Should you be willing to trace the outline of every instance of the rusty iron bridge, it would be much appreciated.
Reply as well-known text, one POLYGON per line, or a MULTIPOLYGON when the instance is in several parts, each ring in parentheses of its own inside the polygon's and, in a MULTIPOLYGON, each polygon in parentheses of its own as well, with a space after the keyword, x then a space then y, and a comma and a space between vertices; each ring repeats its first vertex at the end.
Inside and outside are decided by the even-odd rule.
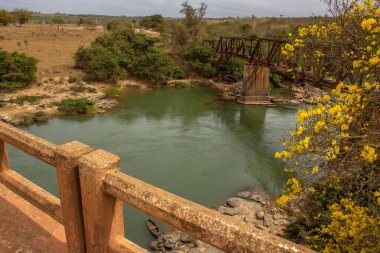
MULTIPOLYGON (((308 81, 317 85, 321 85, 333 88, 341 81, 348 80, 353 84, 355 81, 350 64, 339 64, 332 62, 334 61, 327 62, 325 67, 328 72, 333 72, 333 78, 328 78, 323 74, 317 75, 309 70, 300 68, 297 64, 300 55, 295 54, 296 58, 292 61, 289 61, 281 52, 282 49, 288 41, 282 40, 258 38, 225 37, 224 37, 220 37, 220 40, 204 40, 203 43, 210 46, 222 57, 237 57, 243 59, 250 64, 267 68, 284 75, 292 75, 302 80, 308 81), (292 71, 288 71, 290 68, 292 71)), ((306 44, 305 47, 312 47, 306 44)))

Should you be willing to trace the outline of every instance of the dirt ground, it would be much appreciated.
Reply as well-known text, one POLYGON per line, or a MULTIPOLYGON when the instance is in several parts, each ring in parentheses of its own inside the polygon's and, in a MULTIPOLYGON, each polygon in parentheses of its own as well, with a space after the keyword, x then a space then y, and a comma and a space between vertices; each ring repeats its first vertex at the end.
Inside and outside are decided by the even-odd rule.
POLYGON ((64 25, 63 29, 58 29, 58 25, 26 25, 24 26, 14 26, 0 27, 0 47, 8 51, 23 53, 34 57, 39 60, 38 67, 38 76, 51 76, 62 75, 60 76, 81 75, 80 71, 73 69, 74 63, 73 55, 80 46, 87 46, 97 37, 105 33, 103 26, 91 27, 86 27, 74 25, 64 25))

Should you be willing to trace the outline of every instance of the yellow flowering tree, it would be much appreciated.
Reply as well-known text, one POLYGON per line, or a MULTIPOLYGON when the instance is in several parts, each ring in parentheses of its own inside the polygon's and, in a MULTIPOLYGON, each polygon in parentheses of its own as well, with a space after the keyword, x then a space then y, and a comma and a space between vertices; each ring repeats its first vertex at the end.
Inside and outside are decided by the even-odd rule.
POLYGON ((354 1, 346 0, 329 0, 333 16, 328 17, 324 20, 320 21, 316 24, 305 27, 299 28, 297 36, 289 35, 292 42, 284 46, 282 52, 287 59, 290 66, 294 65, 294 69, 290 68, 288 72, 296 71, 295 69, 311 74, 318 80, 326 79, 332 81, 349 81, 352 83, 362 84, 365 79, 372 79, 379 82, 380 51, 378 45, 380 43, 378 35, 380 31, 379 16, 379 2, 371 0, 354 1))
POLYGON ((313 105, 308 108, 299 110, 296 130, 286 133, 283 143, 284 150, 275 154, 276 158, 283 159, 289 165, 285 170, 291 174, 285 194, 276 201, 281 205, 303 203, 298 221, 289 226, 288 235, 299 242, 324 252, 377 252, 379 249, 376 242, 380 241, 380 234, 372 235, 373 228, 380 226, 380 81, 379 77, 380 61, 380 37, 380 16, 379 1, 369 0, 350 1, 346 0, 330 0, 332 15, 324 21, 308 27, 300 28, 297 35, 291 35, 291 42, 283 47, 282 52, 289 62, 295 62, 295 68, 301 69, 316 76, 316 79, 326 78, 339 83, 329 94, 315 101, 311 101, 313 105))

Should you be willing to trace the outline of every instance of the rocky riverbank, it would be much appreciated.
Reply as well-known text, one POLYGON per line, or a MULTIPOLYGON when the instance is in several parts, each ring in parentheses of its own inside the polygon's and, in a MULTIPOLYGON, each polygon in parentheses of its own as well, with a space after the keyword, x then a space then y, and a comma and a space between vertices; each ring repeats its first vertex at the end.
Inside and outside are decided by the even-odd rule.
MULTIPOLYGON (((41 77, 37 84, 33 85, 28 88, 0 94, 0 120, 7 122, 13 125, 23 125, 35 122, 45 121, 55 116, 64 115, 64 113, 58 110, 58 104, 63 100, 71 98, 86 98, 94 103, 94 111, 91 113, 103 113, 116 107, 120 104, 117 99, 108 96, 106 90, 108 85, 100 83, 88 83, 81 80, 77 80, 67 76, 57 76, 55 77, 41 77)), ((118 83, 121 91, 126 91, 132 89, 149 89, 148 85, 143 83, 131 81, 123 81, 118 83)))
MULTIPOLYGON (((261 191, 253 190, 255 191, 247 191, 239 192, 234 196, 230 198, 221 206, 216 210, 221 213, 243 221, 252 226, 276 235, 281 236, 290 219, 284 210, 276 204, 273 198, 261 191)), ((193 238, 175 229, 169 229, 168 231, 163 233, 155 240, 150 243, 149 247, 152 252, 164 252, 187 253, 220 253, 221 251, 207 244, 193 238)))
MULTIPOLYGON (((118 106, 119 103, 117 99, 108 96, 106 90, 109 85, 101 83, 88 83, 76 78, 74 79, 68 76, 55 76, 53 77, 40 77, 37 83, 25 89, 0 94, 0 120, 7 122, 14 125, 23 125, 35 122, 45 121, 55 116, 64 115, 64 113, 58 110, 58 104, 63 100, 70 98, 85 98, 93 102, 95 110, 90 113, 104 113, 118 106)), ((274 105, 285 106, 295 106, 302 103, 307 103, 312 99, 316 99, 326 94, 323 90, 309 85, 285 84, 281 84, 279 88, 272 90, 270 100, 274 105)), ((187 80, 173 80, 164 87, 175 88, 208 87, 212 87, 218 90, 222 95, 223 99, 230 100, 237 100, 240 96, 242 86, 241 82, 233 84, 221 83, 206 79, 191 79, 187 80)), ((118 81, 118 85, 122 91, 140 89, 147 90, 155 87, 141 81, 127 80, 118 81)))
MULTIPOLYGON (((320 88, 307 84, 302 85, 293 83, 280 83, 278 88, 273 88, 270 92, 269 99, 274 105, 283 106, 296 106, 303 103, 310 103, 311 100, 315 100, 328 94, 320 88)), ((219 84, 213 85, 222 91, 223 98, 227 100, 238 100, 240 96, 242 89, 242 82, 238 82, 236 83, 227 85, 219 84)))

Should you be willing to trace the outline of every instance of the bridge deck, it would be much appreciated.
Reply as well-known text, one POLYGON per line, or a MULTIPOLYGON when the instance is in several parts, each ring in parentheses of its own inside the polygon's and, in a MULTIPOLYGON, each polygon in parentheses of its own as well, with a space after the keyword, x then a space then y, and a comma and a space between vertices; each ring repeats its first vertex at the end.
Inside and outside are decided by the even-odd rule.
POLYGON ((53 219, 5 187, 0 182, 0 252, 5 253, 26 253, 32 252, 49 253, 53 252, 58 253, 67 253, 65 233, 62 225, 61 225, 53 219))

